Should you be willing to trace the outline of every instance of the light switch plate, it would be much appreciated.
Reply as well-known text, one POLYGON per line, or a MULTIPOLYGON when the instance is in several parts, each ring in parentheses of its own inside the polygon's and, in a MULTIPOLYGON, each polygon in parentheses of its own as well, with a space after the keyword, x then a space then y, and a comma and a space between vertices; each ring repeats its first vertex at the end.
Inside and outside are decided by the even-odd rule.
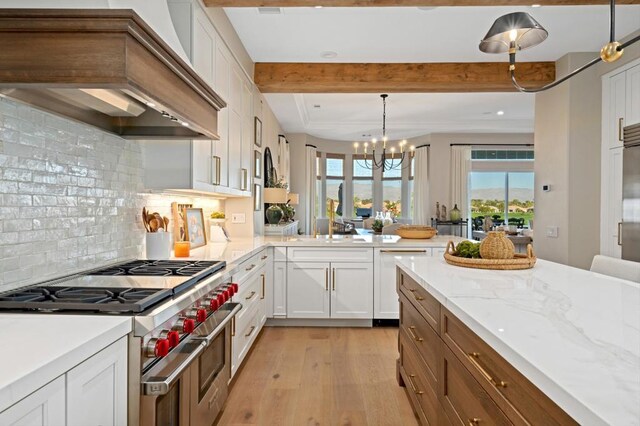
POLYGON ((232 216, 232 223, 237 224, 244 224, 246 221, 246 217, 244 213, 233 213, 232 216))
POLYGON ((556 226, 549 226, 547 227, 546 228, 546 236, 550 238, 558 238, 558 227, 556 226))

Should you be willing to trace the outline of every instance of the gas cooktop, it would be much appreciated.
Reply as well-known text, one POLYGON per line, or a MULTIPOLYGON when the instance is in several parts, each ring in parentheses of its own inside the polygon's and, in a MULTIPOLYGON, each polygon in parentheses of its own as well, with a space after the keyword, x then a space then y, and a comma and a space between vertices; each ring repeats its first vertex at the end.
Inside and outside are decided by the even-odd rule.
POLYGON ((0 310, 70 311, 87 311, 117 313, 138 313, 197 284, 226 266, 225 261, 213 261, 135 260, 40 284, 6 293, 0 295, 0 310))

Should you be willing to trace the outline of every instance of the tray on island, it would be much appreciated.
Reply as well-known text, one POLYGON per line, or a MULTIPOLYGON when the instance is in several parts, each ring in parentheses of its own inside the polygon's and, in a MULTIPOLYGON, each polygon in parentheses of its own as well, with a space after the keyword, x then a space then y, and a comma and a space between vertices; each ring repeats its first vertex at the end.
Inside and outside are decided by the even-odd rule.
POLYGON ((537 259, 533 252, 532 244, 527 244, 527 254, 515 254, 513 259, 493 259, 471 258, 465 258, 454 255, 455 251, 455 247, 453 241, 449 241, 444 256, 447 263, 457 266, 470 268, 498 270, 517 270, 533 268, 537 259))

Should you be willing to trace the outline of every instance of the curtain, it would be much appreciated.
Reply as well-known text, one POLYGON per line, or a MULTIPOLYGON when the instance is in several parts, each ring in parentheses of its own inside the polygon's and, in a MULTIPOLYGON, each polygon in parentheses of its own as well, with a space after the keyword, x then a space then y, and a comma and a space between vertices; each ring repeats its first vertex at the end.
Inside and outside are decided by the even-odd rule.
POLYGON ((286 139, 283 135, 279 135, 278 143, 279 147, 278 151, 279 169, 279 176, 285 179, 287 183, 291 183, 289 178, 290 174, 289 155, 289 145, 286 139))
POLYGON ((414 159, 414 178, 413 182, 414 186, 413 215, 413 224, 424 225, 430 225, 430 215, 431 209, 429 197, 428 161, 428 147, 425 146, 416 148, 414 159))
POLYGON ((451 194, 450 201, 453 205, 447 206, 449 212, 456 204, 458 208, 461 212, 462 219, 468 218, 469 214, 468 199, 468 180, 471 169, 471 146, 451 146, 451 194))
POLYGON ((317 176, 316 164, 317 150, 315 146, 307 145, 305 149, 305 230, 305 234, 309 235, 313 235, 313 230, 315 214, 316 186, 317 176))

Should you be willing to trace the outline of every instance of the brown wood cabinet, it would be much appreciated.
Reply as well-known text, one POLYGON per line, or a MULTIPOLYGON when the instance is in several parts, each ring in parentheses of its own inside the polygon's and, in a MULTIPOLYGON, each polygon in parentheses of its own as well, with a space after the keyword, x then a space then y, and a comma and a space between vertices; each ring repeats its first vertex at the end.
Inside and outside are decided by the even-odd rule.
POLYGON ((400 315, 398 377, 399 385, 405 386, 415 412, 422 424, 447 424, 471 426, 484 425, 532 424, 537 425, 573 425, 577 423, 486 343, 454 316, 421 286, 399 268, 396 276, 400 305, 400 315))

